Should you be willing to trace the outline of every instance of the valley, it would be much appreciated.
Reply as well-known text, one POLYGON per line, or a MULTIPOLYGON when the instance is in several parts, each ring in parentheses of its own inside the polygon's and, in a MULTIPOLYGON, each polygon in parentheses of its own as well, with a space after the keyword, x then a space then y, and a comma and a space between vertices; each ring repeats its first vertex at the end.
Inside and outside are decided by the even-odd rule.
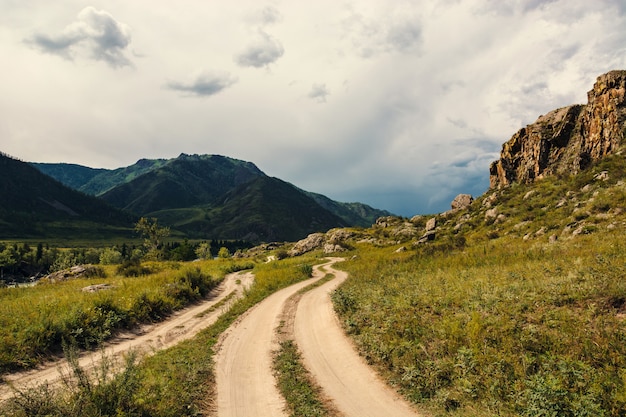
MULTIPOLYGON (((28 389, 2 403, 0 415, 105 416, 336 416, 424 415, 462 417, 481 416, 626 416, 626 184, 626 71, 612 71, 597 78, 586 104, 554 110, 513 134, 489 169, 491 188, 479 196, 460 194, 445 212, 404 218, 385 213, 366 226, 343 224, 344 218, 327 210, 336 204, 273 178, 258 175, 226 191, 227 201, 210 213, 243 225, 241 206, 254 207, 244 229, 264 242, 232 253, 221 249, 219 257, 193 250, 198 260, 162 259, 163 247, 138 248, 133 263, 122 259, 99 267, 97 275, 50 282, 28 288, 0 288, 4 381, 10 381, 15 369, 34 368, 65 343, 66 334, 74 338, 74 347, 81 351, 148 324, 165 331, 160 340, 195 332, 184 330, 197 325, 194 336, 117 368, 97 367, 93 378, 74 366, 62 385, 28 389), (283 221, 294 232, 292 240, 268 243, 261 239, 278 232, 262 213, 288 213, 292 207, 305 214, 308 229, 283 221), (179 321, 184 307, 200 302, 187 325, 179 321), (83 294, 83 287, 110 284, 106 292, 83 294), (209 292, 224 277, 228 290, 209 292), (221 300, 230 300, 220 308, 207 312, 221 300), (264 196, 278 203, 269 207, 264 196), (21 351, 38 343, 38 350, 21 351)), ((168 183, 173 177, 161 168, 206 162, 211 156, 184 156, 173 161, 143 162, 148 172, 168 183)), ((141 191, 150 186, 132 181, 117 191, 115 204, 148 207, 141 191)), ((67 202, 78 197, 70 192, 70 200, 54 199, 71 211, 32 198, 21 201, 33 210, 52 207, 71 223, 73 213, 88 216, 67 202)), ((162 208, 173 220, 172 209, 193 217, 199 230, 211 221, 200 214, 213 203, 195 201, 191 206, 162 208)), ((45 179, 18 164, 32 184, 45 179)), ((218 158, 229 169, 239 170, 245 163, 218 158)), ((150 335, 146 347, 159 345, 159 335, 150 335)), ((185 182, 177 180, 167 191, 184 189, 185 182)), ((104 174, 80 169, 85 178, 104 174)), ((168 200, 155 189, 147 195, 168 200)))

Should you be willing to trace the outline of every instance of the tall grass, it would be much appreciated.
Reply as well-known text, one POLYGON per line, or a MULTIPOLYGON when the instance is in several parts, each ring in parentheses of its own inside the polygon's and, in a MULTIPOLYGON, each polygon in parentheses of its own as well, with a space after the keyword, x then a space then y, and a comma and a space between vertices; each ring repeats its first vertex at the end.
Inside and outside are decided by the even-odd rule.
MULTIPOLYGON (((114 411, 105 404, 100 407, 85 409, 81 415, 85 417, 128 416, 172 417, 205 415, 213 408, 214 394, 213 355, 212 347, 216 344, 219 337, 242 313, 278 289, 308 278, 306 265, 310 265, 314 260, 313 256, 280 261, 256 266, 254 283, 245 296, 220 317, 216 323, 198 334, 195 338, 184 341, 169 349, 158 352, 139 363, 128 362, 123 372, 107 380, 103 389, 106 394, 107 404, 117 404, 114 411)), ((84 389, 73 390, 69 388, 56 393, 44 386, 38 390, 26 392, 27 402, 22 395, 0 409, 0 416, 46 415, 56 417, 67 415, 57 411, 78 407, 86 394, 84 389)), ((93 387, 98 384, 98 376, 93 380, 81 383, 81 372, 72 373, 73 386, 93 387)), ((225 259, 216 265, 223 270, 229 268, 225 259)))
MULTIPOLYGON (((129 278, 118 276, 73 279, 62 282, 37 285, 33 287, 0 289, 0 373, 32 367, 51 355, 60 353, 63 341, 73 341, 80 348, 94 348, 120 330, 130 328, 141 323, 161 320, 174 311, 205 296, 220 280, 222 276, 218 267, 208 262, 187 267, 176 263, 153 265, 154 273, 144 276, 129 278), (107 284, 108 288, 94 293, 84 292, 83 288, 94 284, 107 284)), ((107 268, 107 274, 113 274, 113 268, 107 268)))
POLYGON ((621 234, 586 236, 557 245, 537 244, 508 238, 473 246, 461 251, 420 256, 415 253, 392 254, 389 249, 361 249, 358 260, 340 264, 351 273, 351 279, 333 295, 333 300, 345 326, 369 361, 380 366, 392 383, 400 387, 411 400, 452 415, 599 416, 626 416, 626 282, 623 278, 626 271, 623 238, 621 234))

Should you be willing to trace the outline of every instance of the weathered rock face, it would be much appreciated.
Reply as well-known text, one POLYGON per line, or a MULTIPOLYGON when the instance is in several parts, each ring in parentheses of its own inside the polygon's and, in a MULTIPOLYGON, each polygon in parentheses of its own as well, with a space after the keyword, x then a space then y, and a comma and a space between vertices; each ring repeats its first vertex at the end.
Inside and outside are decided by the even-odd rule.
POLYGON ((490 169, 490 188, 498 188, 514 182, 527 183, 544 176, 562 173, 576 173, 586 168, 591 163, 617 150, 626 133, 626 71, 612 71, 599 77, 588 95, 588 103, 584 105, 575 105, 555 110, 538 118, 536 122, 521 129, 507 142, 503 145, 500 159, 492 163, 490 169))

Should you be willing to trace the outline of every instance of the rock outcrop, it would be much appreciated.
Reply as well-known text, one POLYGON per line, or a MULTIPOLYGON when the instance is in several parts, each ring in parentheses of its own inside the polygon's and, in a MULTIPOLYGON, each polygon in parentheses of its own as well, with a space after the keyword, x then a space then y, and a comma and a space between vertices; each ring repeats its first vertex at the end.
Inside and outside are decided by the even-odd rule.
POLYGON ((612 71, 598 77, 592 90, 588 92, 588 103, 584 105, 575 105, 555 110, 538 118, 536 122, 521 129, 502 147, 500 159, 492 163, 490 169, 490 188, 499 188, 515 182, 528 183, 544 176, 563 173, 574 174, 586 168, 593 162, 616 151, 626 135, 626 71, 612 71))

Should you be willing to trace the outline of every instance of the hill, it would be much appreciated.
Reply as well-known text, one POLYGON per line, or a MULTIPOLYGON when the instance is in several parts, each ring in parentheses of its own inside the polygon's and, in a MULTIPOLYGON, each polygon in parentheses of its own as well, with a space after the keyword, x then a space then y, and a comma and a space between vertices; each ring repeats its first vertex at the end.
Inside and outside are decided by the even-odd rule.
POLYGON ((190 237, 229 239, 249 239, 253 241, 284 240, 296 240, 310 233, 342 226, 368 227, 379 217, 390 213, 372 208, 362 203, 339 203, 319 194, 307 192, 276 178, 270 178, 252 163, 218 155, 181 155, 175 159, 141 160, 131 166, 115 170, 92 172, 89 167, 81 171, 67 164, 33 164, 37 168, 78 189, 96 195, 114 206, 141 216, 157 217, 161 222, 183 232, 190 237), (90 177, 83 172, 95 174, 90 177))
MULTIPOLYGON (((624 115, 624 84, 620 81, 605 89, 607 79, 626 78, 626 72, 613 72, 598 78, 592 97, 601 86, 606 109, 611 104, 611 112, 593 111, 596 116, 579 125, 547 123, 545 117, 514 135, 503 147, 501 158, 492 165, 492 189, 474 200, 467 198, 457 200, 450 211, 430 216, 380 218, 372 229, 332 231, 317 239, 315 247, 299 241, 293 249, 331 248, 336 251, 353 248, 355 256, 341 266, 353 277, 332 295, 335 309, 361 353, 396 388, 431 415, 470 416, 540 416, 623 415, 626 408, 626 344, 626 298, 624 242, 626 235, 626 119, 624 115), (588 126, 603 126, 601 134, 588 126)), ((558 110, 549 116, 570 112, 558 110)))
POLYGON ((45 175, 27 163, 12 158, 0 153, 0 190, 3 200, 0 206, 0 237, 5 238, 19 238, 50 237, 66 238, 70 237, 131 236, 134 217, 116 209, 99 199, 76 191, 45 175))

